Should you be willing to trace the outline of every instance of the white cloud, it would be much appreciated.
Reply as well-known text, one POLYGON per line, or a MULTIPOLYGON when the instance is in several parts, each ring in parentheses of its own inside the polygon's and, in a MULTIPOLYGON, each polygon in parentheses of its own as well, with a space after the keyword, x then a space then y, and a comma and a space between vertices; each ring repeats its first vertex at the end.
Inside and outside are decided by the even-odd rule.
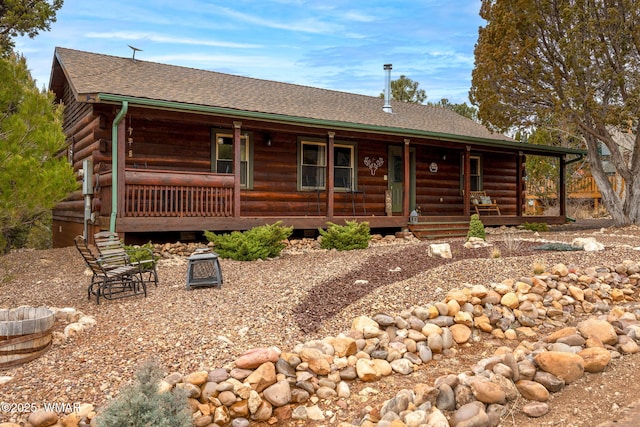
POLYGON ((251 48, 260 48, 262 45, 229 42, 208 40, 204 39, 174 37, 151 33, 137 32, 118 31, 116 32, 90 32, 85 34, 86 38, 107 39, 134 40, 146 40, 158 43, 207 46, 233 48, 240 48, 244 49, 251 48))

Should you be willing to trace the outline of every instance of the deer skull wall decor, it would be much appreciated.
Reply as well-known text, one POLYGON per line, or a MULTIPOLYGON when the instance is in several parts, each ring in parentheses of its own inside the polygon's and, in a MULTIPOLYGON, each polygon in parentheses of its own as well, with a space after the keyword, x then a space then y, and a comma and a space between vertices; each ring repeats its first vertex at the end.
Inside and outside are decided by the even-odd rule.
POLYGON ((364 165, 370 169, 371 175, 375 175, 376 171, 380 167, 384 164, 384 159, 381 157, 375 160, 372 159, 367 156, 368 157, 364 157, 364 165))

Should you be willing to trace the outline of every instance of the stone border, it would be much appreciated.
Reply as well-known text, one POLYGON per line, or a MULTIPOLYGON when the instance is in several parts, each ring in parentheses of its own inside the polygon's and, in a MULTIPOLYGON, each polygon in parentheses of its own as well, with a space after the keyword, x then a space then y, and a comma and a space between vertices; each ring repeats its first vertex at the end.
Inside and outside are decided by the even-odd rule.
POLYGON ((354 319, 351 330, 338 336, 301 343, 286 353, 275 347, 250 349, 229 367, 186 374, 170 373, 160 384, 161 392, 180 387, 188 391, 194 426, 230 425, 245 426, 256 420, 273 424, 292 420, 336 423, 341 426, 353 425, 344 419, 342 409, 351 395, 350 381, 374 382, 387 375, 409 375, 429 360, 456 355, 456 346, 483 339, 484 334, 519 343, 515 349, 504 346, 463 373, 439 377, 433 385, 418 384, 411 390, 403 390, 358 421, 361 426, 424 425, 495 425, 510 409, 510 404, 522 397, 530 401, 522 408, 525 414, 534 418, 549 412, 548 397, 587 372, 602 372, 613 358, 639 351, 640 322, 629 310, 637 302, 634 298, 640 277, 640 263, 625 261, 617 265, 570 270, 565 264, 557 264, 543 274, 493 283, 488 286, 477 285, 449 291, 443 300, 406 310, 396 317, 382 314, 354 319), (573 328, 565 326, 571 319, 586 317, 573 328), (536 339, 544 329, 557 330, 543 339, 536 339))

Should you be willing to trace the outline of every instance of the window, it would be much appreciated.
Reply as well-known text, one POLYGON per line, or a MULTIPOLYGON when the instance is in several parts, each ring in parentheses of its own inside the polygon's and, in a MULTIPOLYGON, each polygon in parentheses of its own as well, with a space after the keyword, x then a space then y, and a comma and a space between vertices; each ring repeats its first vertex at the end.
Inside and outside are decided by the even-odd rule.
MULTIPOLYGON (((212 157, 212 171, 218 173, 233 174, 233 135, 232 131, 221 130, 212 132, 212 157)), ((251 142, 251 135, 247 132, 241 133, 241 157, 240 174, 241 188, 247 188, 251 187, 252 169, 251 142)))
MULTIPOLYGON (((471 191, 482 191, 482 184, 481 160, 480 156, 470 156, 470 183, 471 191)), ((461 172, 461 190, 465 189, 464 188, 464 156, 462 157, 461 172)))
POLYGON ((353 172, 354 168, 353 162, 354 158, 353 153, 353 146, 334 145, 334 188, 338 189, 351 190, 354 181, 353 172))
POLYGON ((305 142, 304 140, 301 144, 301 156, 300 161, 301 169, 300 176, 301 180, 300 189, 324 189, 326 186, 325 174, 326 164, 326 145, 321 143, 305 142))
MULTIPOLYGON (((300 141, 299 178, 298 186, 302 190, 320 190, 326 188, 326 154, 327 144, 324 142, 308 141, 300 141)), ((354 178, 354 146, 342 144, 334 144, 334 188, 340 190, 351 190, 355 183, 354 178)))

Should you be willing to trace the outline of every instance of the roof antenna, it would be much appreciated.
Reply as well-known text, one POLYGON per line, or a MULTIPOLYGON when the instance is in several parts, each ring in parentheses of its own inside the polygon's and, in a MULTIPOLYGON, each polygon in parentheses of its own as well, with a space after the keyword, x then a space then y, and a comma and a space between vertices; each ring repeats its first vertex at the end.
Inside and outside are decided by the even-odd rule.
POLYGON ((132 61, 135 62, 135 55, 137 51, 142 51, 142 49, 137 48, 130 45, 127 46, 132 49, 133 53, 132 57, 132 61))

